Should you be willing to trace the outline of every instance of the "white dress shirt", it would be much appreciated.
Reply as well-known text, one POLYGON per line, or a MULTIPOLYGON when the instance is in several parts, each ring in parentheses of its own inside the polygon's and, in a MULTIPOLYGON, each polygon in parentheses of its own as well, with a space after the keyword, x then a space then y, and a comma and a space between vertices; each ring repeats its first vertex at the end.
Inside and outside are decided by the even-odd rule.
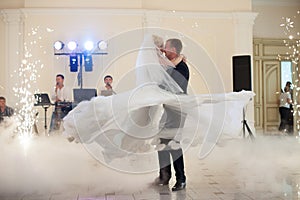
POLYGON ((54 87, 54 91, 51 97, 51 98, 54 102, 56 101, 56 97, 61 101, 70 102, 71 100, 71 91, 68 87, 64 86, 60 89, 58 87, 56 92, 55 93, 55 89, 54 87))

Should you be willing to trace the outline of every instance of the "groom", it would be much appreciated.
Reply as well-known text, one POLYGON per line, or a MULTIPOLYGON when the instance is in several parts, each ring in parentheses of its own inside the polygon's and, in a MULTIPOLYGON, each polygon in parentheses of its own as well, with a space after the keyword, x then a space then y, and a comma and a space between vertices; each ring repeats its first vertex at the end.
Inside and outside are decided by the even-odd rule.
MULTIPOLYGON (((164 149, 158 152, 159 163, 160 169, 158 178, 156 178, 154 183, 157 185, 168 185, 171 178, 171 157, 172 155, 173 165, 175 172, 176 180, 176 184, 172 187, 172 191, 176 191, 184 189, 186 186, 186 179, 185 175, 184 168, 183 152, 181 148, 174 149, 170 148, 169 143, 173 138, 169 138, 160 138, 160 143, 166 145, 164 149)), ((183 58, 180 54, 182 50, 182 42, 178 39, 170 39, 166 41, 164 50, 163 50, 166 56, 175 66, 175 68, 171 68, 167 71, 170 75, 177 83, 182 89, 184 94, 187 94, 187 88, 189 77, 189 70, 187 64, 183 60, 183 58)), ((165 105, 164 107, 165 111, 163 117, 165 120, 164 124, 164 128, 170 130, 174 129, 174 133, 183 127, 185 118, 181 112, 173 109, 165 105)), ((179 141, 176 142, 179 143, 179 141)))

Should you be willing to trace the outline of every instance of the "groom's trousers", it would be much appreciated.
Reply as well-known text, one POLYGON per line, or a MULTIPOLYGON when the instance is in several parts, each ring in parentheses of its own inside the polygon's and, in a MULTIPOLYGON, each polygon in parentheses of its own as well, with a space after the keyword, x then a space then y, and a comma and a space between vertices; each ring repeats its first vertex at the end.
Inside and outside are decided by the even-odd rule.
MULTIPOLYGON (((160 170, 159 176, 161 180, 166 181, 168 181, 171 177, 171 158, 172 156, 173 165, 175 172, 176 180, 178 183, 182 183, 186 181, 185 173, 184 171, 184 167, 183 152, 181 148, 174 150, 176 149, 171 149, 168 145, 168 143, 174 138, 160 138, 160 143, 166 145, 165 149, 161 150, 163 151, 158 151, 158 155, 160 170)), ((174 129, 174 135, 178 129, 183 127, 185 120, 185 115, 179 111, 171 108, 167 106, 164 106, 165 111, 162 120, 165 128, 170 130, 174 129)))
MULTIPOLYGON (((160 179, 166 181, 170 180, 171 176, 171 158, 172 156, 173 166, 175 171, 176 181, 180 183, 182 183, 186 181, 185 173, 184 170, 184 166, 183 153, 181 148, 175 150, 173 149, 168 148, 168 145, 164 150, 160 151, 158 151, 159 164, 160 168, 160 179)), ((165 139, 161 138, 161 143, 167 145, 171 139, 165 139)))

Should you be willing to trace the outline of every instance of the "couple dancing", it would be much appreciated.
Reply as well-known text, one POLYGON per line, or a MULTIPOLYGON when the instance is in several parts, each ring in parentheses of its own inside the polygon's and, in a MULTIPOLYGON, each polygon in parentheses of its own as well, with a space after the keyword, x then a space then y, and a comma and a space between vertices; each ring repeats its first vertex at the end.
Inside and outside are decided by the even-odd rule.
MULTIPOLYGON (((158 151, 159 164, 160 168, 159 176, 154 183, 158 185, 167 185, 171 177, 171 157, 172 157, 176 178, 176 183, 172 189, 174 191, 184 189, 186 185, 186 179, 184 171, 183 151, 184 147, 189 147, 195 138, 203 140, 200 158, 206 157, 212 149, 223 132, 229 132, 241 126, 240 119, 234 111, 241 112, 241 108, 248 103, 249 99, 253 97, 253 93, 241 93, 194 95, 187 95, 187 89, 189 78, 189 70, 183 58, 180 54, 182 47, 181 41, 177 39, 168 39, 164 45, 163 39, 157 36, 147 35, 144 40, 138 54, 135 71, 136 75, 136 87, 131 90, 108 97, 99 96, 87 101, 82 102, 64 118, 64 134, 84 144, 93 156, 97 158, 100 150, 106 163, 115 157, 124 157, 129 154, 143 155, 151 150, 150 142, 158 151)), ((144 169, 148 171, 153 169, 144 169)))
POLYGON ((189 70, 181 55, 182 43, 179 39, 170 39, 166 41, 165 46, 163 39, 157 36, 153 35, 145 39, 142 47, 139 52, 136 69, 136 79, 137 87, 130 91, 107 97, 96 97, 90 101, 82 102, 64 118, 64 134, 77 140, 84 143, 96 143, 102 147, 105 157, 110 157, 114 156, 122 151, 141 152, 141 147, 145 147, 146 141, 155 137, 158 143, 153 144, 161 149, 158 154, 160 169, 159 177, 155 180, 155 184, 160 185, 167 185, 171 177, 171 155, 176 173, 176 183, 172 190, 174 191, 184 189, 186 185, 186 180, 184 169, 183 152, 179 145, 176 146, 180 141, 173 140, 179 129, 183 127, 185 117, 182 113, 181 104, 187 104, 191 101, 187 98, 180 100, 183 96, 186 96, 189 77, 189 70), (116 142, 117 138, 121 138, 121 142, 116 142), (121 136, 117 132, 123 132, 121 136), (172 142, 175 147, 171 148, 172 142), (165 136, 162 132, 166 132, 165 136), (161 138, 156 136, 161 135, 161 138))
MULTIPOLYGON (((176 191, 184 189, 186 186, 186 179, 185 175, 184 168, 183 152, 180 146, 174 148, 174 144, 172 147, 172 143, 181 143, 175 139, 176 136, 174 135, 178 129, 184 127, 185 117, 185 113, 179 112, 181 111, 172 107, 173 106, 164 105, 164 112, 162 118, 164 128, 174 131, 173 135, 161 135, 161 138, 159 138, 159 143, 164 145, 163 149, 158 151, 159 166, 160 168, 159 173, 159 177, 155 180, 154 184, 159 185, 168 185, 171 178, 171 157, 172 157, 176 178, 176 184, 172 187, 172 191, 176 191)), ((159 55, 161 65, 165 67, 166 71, 170 76, 176 83, 180 88, 176 88, 179 92, 172 91, 181 94, 187 94, 187 89, 189 78, 189 69, 181 53, 183 47, 182 42, 178 39, 174 38, 166 40, 165 47, 163 47, 163 41, 159 37, 153 36, 155 44, 166 56, 167 60, 162 56, 164 55, 159 55), (168 59, 171 63, 168 65, 168 59), (162 62, 165 61, 166 60, 166 63, 162 62)), ((159 50, 157 54, 160 54, 159 50)))

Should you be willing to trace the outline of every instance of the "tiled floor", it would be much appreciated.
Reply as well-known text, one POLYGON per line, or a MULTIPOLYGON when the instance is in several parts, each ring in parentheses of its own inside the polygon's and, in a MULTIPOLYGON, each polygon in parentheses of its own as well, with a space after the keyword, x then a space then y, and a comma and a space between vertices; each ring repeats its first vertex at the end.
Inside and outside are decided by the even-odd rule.
POLYGON ((300 199, 300 143, 296 137, 282 136, 283 137, 273 136, 258 137, 252 142, 248 140, 222 140, 208 157, 202 160, 198 160, 199 146, 190 147, 185 154, 185 167, 187 178, 187 189, 176 192, 170 191, 170 187, 175 183, 173 176, 170 186, 153 187, 151 183, 158 173, 154 171, 136 174, 123 172, 105 166, 92 158, 80 144, 67 143, 61 136, 51 137, 40 136, 33 139, 26 149, 18 142, 6 138, 1 142, 0 153, 1 157, 0 164, 0 200, 86 200, 171 200, 175 199, 180 200, 208 200, 221 199, 225 200, 234 199, 239 200, 282 199, 286 200, 293 199, 300 199))

